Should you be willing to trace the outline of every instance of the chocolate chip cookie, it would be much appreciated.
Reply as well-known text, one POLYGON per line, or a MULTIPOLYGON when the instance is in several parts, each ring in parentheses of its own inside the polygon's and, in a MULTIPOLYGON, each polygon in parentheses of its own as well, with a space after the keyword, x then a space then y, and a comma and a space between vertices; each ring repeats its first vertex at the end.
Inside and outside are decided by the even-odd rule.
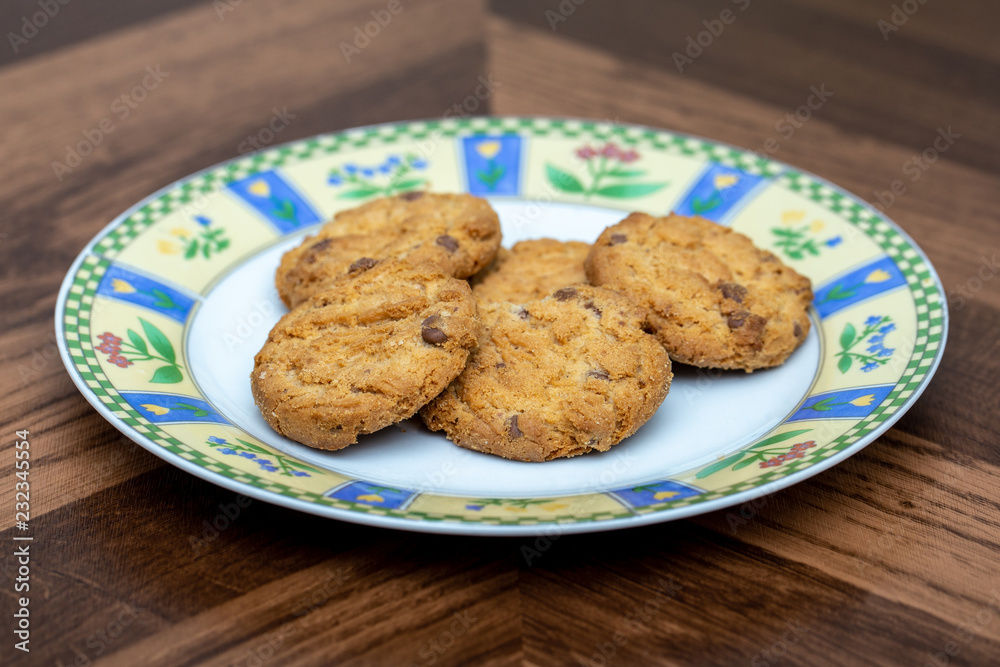
POLYGON ((507 302, 480 304, 482 327, 478 346, 461 375, 420 412, 425 424, 433 430, 443 430, 449 439, 465 448, 523 461, 543 461, 608 449, 635 431, 653 415, 667 394, 672 377, 670 358, 653 337, 642 331, 643 310, 617 292, 584 284, 561 288, 548 297, 518 305, 507 302))
POLYGON ((356 442, 359 434, 370 433, 410 416, 440 392, 463 370, 480 330, 476 302, 466 281, 446 276, 436 264, 428 262, 416 266, 395 260, 363 263, 282 317, 257 355, 251 381, 254 400, 272 429, 305 445, 335 451, 356 442))
POLYGON ((564 286, 588 282, 582 265, 590 249, 590 244, 577 241, 563 242, 551 239, 539 239, 518 242, 509 250, 501 249, 493 263, 470 279, 474 293, 481 302, 502 302, 521 303, 539 299, 564 286))
POLYGON ((392 197, 377 199, 356 208, 340 212, 316 234, 284 255, 276 275, 276 284, 279 294, 287 306, 294 307, 331 282, 349 273, 355 264, 384 259, 404 259, 413 265, 427 260, 437 263, 447 275, 463 278, 474 274, 492 261, 500 244, 501 234, 498 216, 485 200, 465 194, 438 194, 419 192, 409 192, 392 197))
POLYGON ((804 341, 811 325, 806 311, 813 299, 810 281, 781 262, 773 253, 756 248, 748 237, 702 218, 677 216, 657 217, 635 212, 621 222, 603 231, 584 263, 589 282, 621 291, 647 310, 647 324, 675 361, 708 368, 752 370, 780 365, 804 341))

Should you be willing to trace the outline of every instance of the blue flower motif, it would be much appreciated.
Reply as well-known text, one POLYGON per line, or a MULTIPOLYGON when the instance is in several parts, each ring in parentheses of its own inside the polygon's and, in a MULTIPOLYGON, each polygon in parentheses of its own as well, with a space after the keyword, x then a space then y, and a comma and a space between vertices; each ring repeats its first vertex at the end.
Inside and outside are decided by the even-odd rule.
POLYGON ((227 440, 225 439, 214 436, 210 436, 208 439, 209 442, 215 444, 227 444, 227 440))
POLYGON ((478 511, 482 509, 484 507, 481 505, 476 505, 470 504, 465 506, 466 509, 474 511, 478 511))
POLYGON ((876 326, 882 322, 882 316, 873 315, 868 318, 865 322, 865 327, 872 327, 876 326))
POLYGON ((879 364, 875 362, 871 362, 864 365, 861 370, 864 372, 869 372, 877 368, 878 368, 879 364))
POLYGON ((428 168, 428 163, 424 160, 417 158, 410 160, 410 166, 415 169, 422 170, 428 168))
POLYGON ((346 173, 350 174, 354 174, 358 171, 358 167, 356 165, 352 164, 346 164, 343 169, 346 173))
POLYGON ((894 353, 894 349, 892 348, 882 348, 879 353, 879 356, 884 357, 890 357, 894 353))
POLYGON ((879 331, 883 336, 895 330, 895 324, 889 323, 879 329, 879 331))
POLYGON ((843 242, 841 236, 835 236, 825 241, 825 245, 829 247, 835 247, 843 242))
POLYGON ((386 163, 379 166, 378 169, 379 173, 383 174, 387 174, 392 173, 393 169, 392 165, 386 163))
POLYGON ((261 469, 268 472, 274 472, 278 470, 278 468, 270 465, 263 465, 262 464, 261 469))
POLYGON ((331 175, 328 179, 328 183, 331 185, 339 185, 343 183, 343 178, 338 175, 331 175))
POLYGON ((369 178, 375 175, 375 170, 371 168, 364 168, 360 170, 362 177, 369 178))
POLYGON ((231 455, 236 454, 236 451, 230 448, 222 448, 218 450, 218 451, 225 455, 231 455))
POLYGON ((207 217, 202 215, 194 216, 194 219, 198 224, 206 227, 210 225, 212 221, 207 217))
POLYGON ((387 158, 386 164, 393 166, 400 165, 401 161, 399 157, 395 155, 392 155, 387 158))
POLYGON ((262 466, 266 466, 273 465, 272 461, 271 461, 267 459, 261 459, 263 458, 259 459, 258 460, 258 464, 259 462, 262 466))
POLYGON ((878 353, 883 348, 880 344, 876 343, 876 344, 871 345, 867 348, 867 352, 871 353, 872 354, 878 353))
POLYGON ((307 473, 303 471, 292 471, 292 475, 298 477, 310 477, 309 473, 307 473))
POLYGON ((239 456, 249 459, 255 459, 256 455, 250 452, 239 452, 239 456))

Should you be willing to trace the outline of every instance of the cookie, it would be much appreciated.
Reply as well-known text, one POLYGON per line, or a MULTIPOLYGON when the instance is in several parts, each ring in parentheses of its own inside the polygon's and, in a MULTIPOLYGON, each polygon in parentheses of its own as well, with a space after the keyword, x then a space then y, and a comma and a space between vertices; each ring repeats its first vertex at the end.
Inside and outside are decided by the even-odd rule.
POLYGON ((420 412, 425 423, 431 430, 443 430, 449 439, 465 448, 518 460, 538 462, 608 449, 636 431, 653 415, 667 394, 672 375, 670 358, 654 338, 641 330, 644 311, 621 294, 603 288, 577 285, 562 288, 546 298, 519 305, 504 303, 479 304, 482 323, 479 345, 462 374, 420 412))
POLYGON ((539 239, 518 242, 509 250, 501 249, 493 263, 470 280, 475 296, 482 302, 509 302, 517 304, 539 299, 564 286, 588 282, 582 265, 590 249, 590 244, 577 241, 562 242, 551 239, 539 239))
POLYGON ((602 232, 584 263, 589 282, 619 290, 647 309, 647 324, 674 361, 707 368, 752 370, 780 365, 805 340, 811 323, 806 312, 813 298, 810 281, 781 262, 773 253, 756 248, 748 237, 704 219, 679 216, 656 217, 637 212, 602 232))
POLYGON ((306 445, 333 451, 355 443, 359 434, 372 432, 409 417, 440 392, 463 371, 480 329, 476 303, 467 282, 447 276, 433 262, 414 266, 397 260, 376 262, 332 283, 280 319, 257 356, 250 381, 255 402, 274 431, 306 445))
POLYGON ((345 275, 356 262, 389 259, 404 259, 413 265, 429 260, 436 263, 450 276, 465 278, 475 273, 492 261, 500 245, 501 234, 498 216, 485 200, 465 194, 456 195, 409 192, 392 197, 377 199, 356 208, 340 212, 314 236, 306 238, 303 243, 285 254, 276 274, 276 285, 280 296, 287 306, 294 307, 331 282, 345 275))

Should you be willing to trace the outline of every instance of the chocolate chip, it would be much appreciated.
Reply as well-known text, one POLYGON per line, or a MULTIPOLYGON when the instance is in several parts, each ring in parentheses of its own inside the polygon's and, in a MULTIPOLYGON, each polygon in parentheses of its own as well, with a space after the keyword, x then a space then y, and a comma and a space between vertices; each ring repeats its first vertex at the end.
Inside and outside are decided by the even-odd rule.
POLYGON ((602 317, 602 310, 593 303, 593 301, 589 301, 584 304, 584 307, 590 310, 595 313, 598 317, 602 317))
POLYGON ((377 264, 377 260, 366 257, 362 257, 351 264, 349 268, 349 273, 361 272, 366 271, 373 267, 377 264))
POLYGON ((742 327, 750 313, 747 311, 739 311, 734 313, 727 318, 727 323, 730 329, 736 329, 742 327))
POLYGON ((432 315, 423 320, 421 334, 424 341, 433 344, 441 344, 448 340, 448 336, 442 331, 434 326, 441 318, 437 315, 432 315))
POLYGON ((421 329, 421 334, 424 341, 431 344, 439 345, 448 340, 448 335, 439 329, 425 326, 421 329))
POLYGON ((606 371, 602 370, 591 370, 587 372, 586 376, 601 380, 608 380, 610 379, 609 375, 606 371))
POLYGON ((524 309, 520 309, 518 313, 518 317, 523 320, 527 320, 529 318, 530 314, 527 310, 524 309))
POLYGON ((611 234, 610 241, 609 245, 616 245, 625 243, 627 240, 627 236, 624 234, 611 234))
POLYGON ((508 432, 511 438, 518 438, 522 436, 523 432, 519 429, 518 424, 518 415, 511 416, 508 432))
POLYGON ((506 364, 503 362, 498 362, 495 366, 496 369, 501 369, 506 367, 506 364))
POLYGON ((316 255, 324 250, 332 244, 332 239, 324 239, 319 241, 310 247, 305 259, 306 263, 311 264, 317 262, 317 257, 316 255))
POLYGON ((738 303, 742 303, 747 294, 747 290, 744 286, 734 283, 720 283, 719 288, 724 298, 729 299, 738 303))
POLYGON ((793 328, 793 334, 796 339, 802 336, 803 332, 801 325, 796 321, 793 328))
POLYGON ((578 291, 574 288, 562 288, 554 293, 554 297, 560 302, 565 301, 576 296, 578 291))
POLYGON ((412 201, 416 200, 420 198, 425 194, 421 191, 410 191, 399 195, 399 198, 408 201, 412 201))
POLYGON ((436 240, 436 244, 445 248, 450 253, 454 253, 458 249, 459 245, 458 241, 449 235, 439 235, 436 240))

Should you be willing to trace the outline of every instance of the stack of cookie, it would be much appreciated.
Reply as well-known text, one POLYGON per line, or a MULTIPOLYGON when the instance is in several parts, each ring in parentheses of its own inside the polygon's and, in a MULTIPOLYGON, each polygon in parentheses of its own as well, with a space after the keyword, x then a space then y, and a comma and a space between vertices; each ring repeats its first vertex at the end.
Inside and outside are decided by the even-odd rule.
POLYGON ((251 380, 254 397, 268 423, 278 432, 312 447, 335 450, 356 442, 358 437, 419 413, 427 426, 466 448, 524 461, 542 461, 608 449, 636 431, 652 416, 667 395, 672 376, 670 359, 702 367, 753 370, 781 364, 805 338, 810 324, 806 311, 812 297, 809 281, 739 234, 705 220, 675 216, 659 218, 637 213, 604 231, 594 245, 539 239, 501 249, 500 220, 485 201, 468 195, 409 193, 345 211, 283 258, 276 280, 280 296, 292 310, 278 322, 257 358, 251 380))

